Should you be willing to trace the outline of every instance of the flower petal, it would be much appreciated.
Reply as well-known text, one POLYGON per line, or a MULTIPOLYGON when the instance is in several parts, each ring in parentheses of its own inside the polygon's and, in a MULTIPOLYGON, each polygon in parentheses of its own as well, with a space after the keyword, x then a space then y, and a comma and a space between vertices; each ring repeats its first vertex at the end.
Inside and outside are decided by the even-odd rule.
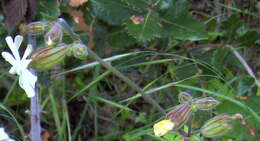
POLYGON ((13 66, 12 68, 11 66, 11 69, 9 71, 10 74, 19 74, 17 72, 17 68, 13 66))
POLYGON ((32 51, 33 50, 32 45, 29 44, 26 49, 22 58, 22 60, 26 59, 30 54, 32 51))
POLYGON ((153 129, 154 127, 154 132, 155 136, 162 136, 166 134, 168 133, 166 132, 168 132, 174 128, 175 124, 170 120, 164 120, 159 122, 155 124, 154 123, 153 129))
POLYGON ((35 94, 34 88, 32 86, 29 82, 30 81, 26 81, 28 80, 23 76, 21 75, 19 78, 19 84, 21 88, 25 90, 26 93, 29 98, 34 96, 35 94))
POLYGON ((23 68, 26 69, 27 69, 28 66, 32 60, 33 59, 24 59, 26 60, 22 60, 21 63, 22 65, 23 63, 23 68))
POLYGON ((15 59, 10 53, 6 52, 2 52, 2 57, 8 62, 12 65, 14 65, 12 66, 16 65, 17 61, 15 59))
POLYGON ((16 141, 14 140, 10 138, 9 138, 8 134, 3 130, 5 129, 1 127, 0 130, 0 141, 16 141))
POLYGON ((19 78, 19 83, 20 87, 24 89, 28 97, 33 97, 35 94, 35 89, 34 91, 36 80, 37 82, 37 77, 30 72, 29 70, 25 69, 24 69, 21 74, 19 78))
POLYGON ((18 34, 15 38, 14 43, 16 46, 17 50, 19 50, 19 48, 23 40, 23 36, 19 35, 18 34))
POLYGON ((14 56, 16 60, 20 60, 19 51, 18 52, 19 47, 17 47, 15 43, 14 44, 13 40, 11 36, 7 36, 6 39, 6 41, 8 45, 11 50, 11 51, 14 56))
POLYGON ((4 128, 0 128, 0 140, 4 140, 9 138, 7 134, 4 130, 4 128))

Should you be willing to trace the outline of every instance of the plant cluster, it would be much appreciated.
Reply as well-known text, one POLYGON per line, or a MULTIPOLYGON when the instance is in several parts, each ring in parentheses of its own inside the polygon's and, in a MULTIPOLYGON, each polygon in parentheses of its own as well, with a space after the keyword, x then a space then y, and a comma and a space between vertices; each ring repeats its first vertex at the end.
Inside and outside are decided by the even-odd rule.
POLYGON ((0 140, 14 140, 75 141, 138 141, 142 140, 155 141, 209 141, 213 140, 228 141, 232 140, 237 141, 258 141, 260 128, 259 104, 260 96, 260 58, 259 41, 260 37, 259 22, 260 2, 252 0, 157 0, 2 0, 0 11, 0 51, 2 55, 0 62, 0 140), (40 134, 36 140, 32 136, 36 132, 40 134))

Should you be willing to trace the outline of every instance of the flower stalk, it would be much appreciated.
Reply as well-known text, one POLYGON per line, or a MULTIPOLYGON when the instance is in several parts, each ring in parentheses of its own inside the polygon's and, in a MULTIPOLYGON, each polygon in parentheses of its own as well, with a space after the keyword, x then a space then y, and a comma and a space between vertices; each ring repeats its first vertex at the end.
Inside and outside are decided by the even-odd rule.
MULTIPOLYGON (((39 96, 37 87, 34 88, 35 94, 35 96, 31 98, 30 105, 30 118, 31 126, 30 133, 30 137, 32 141, 41 141, 41 132, 40 117, 40 113, 41 113, 40 109, 39 100, 39 96)), ((28 35, 28 43, 32 45, 33 48, 37 47, 36 46, 36 40, 34 36, 30 35, 28 35)), ((33 70, 32 70, 33 72, 35 71, 33 70)))

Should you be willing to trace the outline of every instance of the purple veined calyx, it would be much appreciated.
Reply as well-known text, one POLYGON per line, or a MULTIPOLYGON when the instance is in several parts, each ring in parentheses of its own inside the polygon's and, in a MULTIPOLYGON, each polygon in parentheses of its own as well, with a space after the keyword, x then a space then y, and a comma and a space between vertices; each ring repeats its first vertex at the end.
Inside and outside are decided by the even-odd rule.
POLYGON ((206 98, 194 99, 194 100, 193 104, 196 109, 203 110, 210 110, 216 107, 220 102, 215 99, 216 98, 210 97, 204 97, 206 98))
POLYGON ((178 96, 178 99, 180 103, 191 102, 193 98, 189 93, 185 92, 181 92, 178 96))

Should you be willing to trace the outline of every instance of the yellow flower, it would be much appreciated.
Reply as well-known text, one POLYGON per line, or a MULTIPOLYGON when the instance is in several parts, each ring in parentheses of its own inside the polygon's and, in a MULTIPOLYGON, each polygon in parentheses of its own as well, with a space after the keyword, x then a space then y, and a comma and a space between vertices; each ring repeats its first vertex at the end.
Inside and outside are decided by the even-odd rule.
POLYGON ((162 136, 164 135, 169 131, 173 129, 175 124, 170 120, 163 120, 159 122, 153 125, 155 126, 153 126, 154 130, 155 136, 162 136))

